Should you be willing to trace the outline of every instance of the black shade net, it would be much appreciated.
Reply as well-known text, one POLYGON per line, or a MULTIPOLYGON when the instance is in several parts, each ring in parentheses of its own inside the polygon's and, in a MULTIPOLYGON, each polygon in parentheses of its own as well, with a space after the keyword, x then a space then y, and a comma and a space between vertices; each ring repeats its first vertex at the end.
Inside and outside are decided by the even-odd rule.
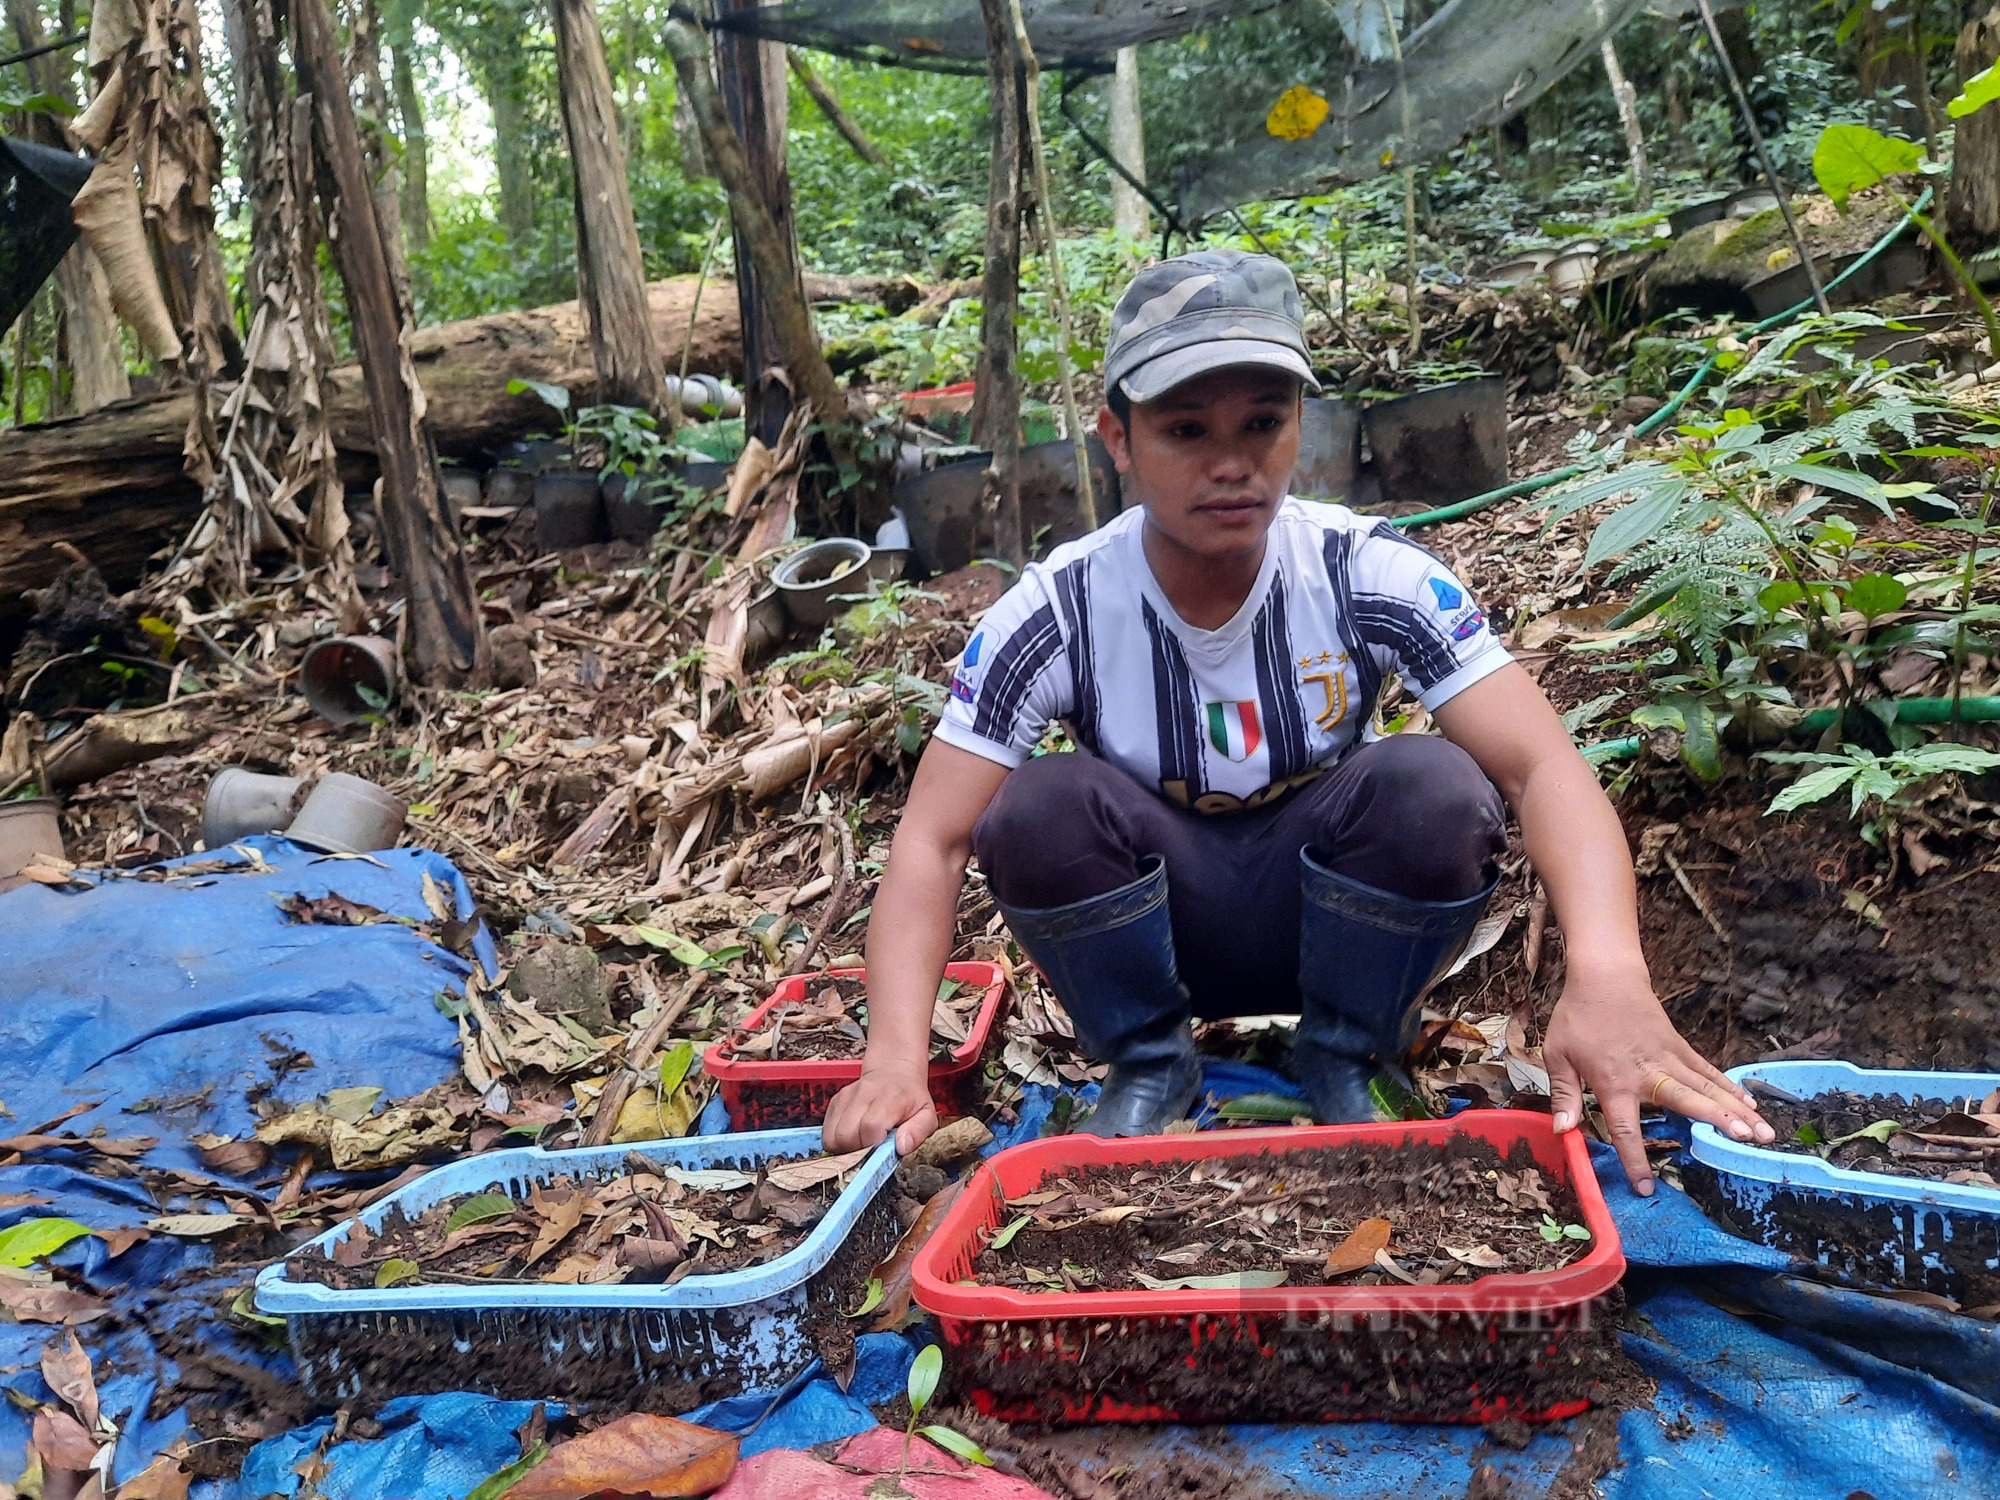
POLYGON ((39 144, 12 139, 0 139, 0 329, 11 327, 78 237, 71 213, 71 202, 93 169, 93 160, 39 144))
MULTIPOLYGON (((979 0, 786 0, 780 4, 727 14, 714 23, 722 29, 739 30, 801 46, 896 65, 969 73, 985 71, 985 29, 979 0)), ((1103 70, 1119 48, 1185 34, 1215 22, 1284 6, 1288 0, 1020 0, 1023 19, 1040 64, 1051 69, 1103 70)))
MULTIPOLYGON (((1469 136, 1519 113, 1575 66, 1597 60, 1599 41, 1638 11, 1645 0, 1450 0, 1400 40, 1400 54, 1363 61, 1343 29, 1373 22, 1362 0, 1021 0, 1029 37, 1042 67, 1074 73, 1105 72, 1118 48, 1201 33, 1174 48, 1172 101, 1148 100, 1149 135, 1162 115, 1175 144, 1149 175, 1184 228, 1247 201, 1317 193, 1437 156, 1469 136)), ((967 72, 984 69, 985 34, 979 0, 785 0, 779 4, 730 14, 720 24, 791 44, 898 65, 967 72)))

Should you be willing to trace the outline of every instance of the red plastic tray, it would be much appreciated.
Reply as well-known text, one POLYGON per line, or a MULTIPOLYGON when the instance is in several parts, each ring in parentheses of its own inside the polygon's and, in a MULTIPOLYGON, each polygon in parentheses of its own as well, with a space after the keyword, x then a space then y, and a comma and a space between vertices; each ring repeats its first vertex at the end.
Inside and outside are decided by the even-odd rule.
MULTIPOLYGON (((704 1073, 717 1080, 734 1131, 818 1125, 836 1092, 860 1078, 862 1060, 773 1060, 734 1057, 724 1041, 710 1045, 704 1056, 704 1073)), ((997 1039, 997 1027, 1008 992, 1005 975, 996 963, 971 961, 948 964, 944 977, 985 992, 969 1029, 969 1037, 946 1059, 933 1059, 929 1071, 930 1092, 943 1121, 965 1114, 979 1101, 981 1065, 989 1043, 997 1039)), ((755 1032, 773 1008, 803 1000, 808 985, 831 978, 866 978, 864 969, 840 969, 788 978, 744 1021, 740 1031, 755 1032)))
POLYGON ((1608 1312, 1626 1263, 1580 1132, 1558 1138, 1546 1116, 1516 1111, 1468 1111, 1450 1120, 1210 1133, 1118 1140, 1062 1135, 1013 1147, 984 1162, 914 1263, 914 1300, 937 1318, 955 1387, 983 1413, 1018 1421, 1448 1420, 1556 1420, 1587 1409, 1588 1396, 1539 1404, 1492 1388, 1501 1384, 1532 1392, 1536 1378, 1609 1357, 1617 1342, 1608 1312), (1004 1202, 1086 1166, 1162 1164, 1362 1144, 1435 1144, 1460 1134, 1487 1140, 1504 1155, 1524 1140, 1541 1170, 1573 1188, 1593 1239, 1588 1254, 1557 1271, 1489 1276, 1461 1286, 1311 1286, 1268 1289, 1035 1293, 965 1284, 975 1257, 1005 1216, 1004 1202), (1179 1394, 1154 1390, 1163 1345, 1202 1379, 1177 1381, 1179 1394), (1451 1390, 1452 1410, 1418 1399, 1425 1389, 1451 1390), (1312 1379, 1280 1378, 1276 1366, 1304 1364, 1312 1379))

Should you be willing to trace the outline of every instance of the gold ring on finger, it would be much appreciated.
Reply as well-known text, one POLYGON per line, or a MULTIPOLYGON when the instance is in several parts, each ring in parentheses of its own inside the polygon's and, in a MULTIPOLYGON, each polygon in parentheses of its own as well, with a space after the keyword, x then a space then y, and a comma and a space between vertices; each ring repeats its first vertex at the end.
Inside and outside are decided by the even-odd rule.
POLYGON ((1663 1088, 1678 1083, 1671 1075, 1663 1072, 1659 1075, 1654 1084, 1650 1095, 1651 1103, 1657 1108, 1664 1108, 1661 1097, 1663 1088))

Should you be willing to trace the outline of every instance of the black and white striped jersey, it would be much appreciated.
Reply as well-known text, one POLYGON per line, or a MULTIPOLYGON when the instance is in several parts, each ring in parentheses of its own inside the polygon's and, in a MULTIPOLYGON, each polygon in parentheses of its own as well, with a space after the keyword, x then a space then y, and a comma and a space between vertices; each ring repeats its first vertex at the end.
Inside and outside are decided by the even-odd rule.
POLYGON ((1052 720, 1062 720, 1081 743, 1176 804, 1204 812, 1235 811, 1269 802, 1338 760, 1367 730, 1382 681, 1396 672, 1425 706, 1433 709, 1511 660, 1464 584, 1435 556, 1380 519, 1287 497, 1275 516, 1258 580, 1235 617, 1214 631, 1187 626, 1160 590, 1142 550, 1143 511, 1137 507, 1030 567, 982 620, 957 665, 937 735, 945 742, 1010 767, 1026 759, 1052 720))

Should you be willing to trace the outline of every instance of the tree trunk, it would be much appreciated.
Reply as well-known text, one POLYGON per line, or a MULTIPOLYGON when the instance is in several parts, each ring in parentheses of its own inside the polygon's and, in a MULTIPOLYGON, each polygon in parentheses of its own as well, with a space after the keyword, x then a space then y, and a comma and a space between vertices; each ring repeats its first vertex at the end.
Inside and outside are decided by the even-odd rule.
POLYGON ((68 320, 68 346, 75 410, 84 415, 131 395, 120 331, 112 306, 109 284, 100 262, 89 246, 80 242, 70 250, 56 272, 68 320))
POLYGON ((405 344, 410 330, 400 311, 380 224, 325 0, 294 0, 292 45, 302 93, 311 95, 314 135, 322 165, 320 198, 335 228, 332 247, 346 289, 348 315, 369 388, 381 482, 381 511, 389 559, 403 580, 417 676, 434 685, 480 684, 490 670, 486 640, 469 570, 442 492, 438 459, 422 414, 422 395, 405 344))
POLYGON ((499 222, 511 247, 525 249, 535 231, 536 213, 528 112, 525 97, 525 84, 518 61, 497 62, 487 80, 487 97, 493 121, 495 166, 499 200, 499 222))
POLYGON ((981 0, 987 43, 991 137, 983 277, 981 348, 976 368, 972 439, 991 453, 985 499, 995 553, 1017 565, 1024 556, 1019 487, 1021 385, 1016 362, 1024 157, 1025 69, 1017 48, 1008 0, 981 0))
MULTIPOLYGON (((1119 48, 1109 88, 1109 144, 1112 157, 1142 183, 1147 182, 1137 47, 1119 48)), ((1150 233, 1149 206, 1143 194, 1114 170, 1110 185, 1113 225, 1117 231, 1143 241, 1150 233)))
POLYGON ((422 101, 416 81, 412 41, 404 40, 391 47, 392 69, 402 145, 402 220, 406 243, 411 256, 420 256, 427 250, 431 236, 431 212, 428 191, 428 137, 422 101))
MULTIPOLYGON (((780 299, 798 296, 798 259, 786 154, 788 94, 783 46, 740 33, 724 32, 717 50, 714 76, 748 172, 746 191, 760 203, 776 236, 754 259, 747 241, 742 202, 718 159, 704 122, 708 154, 731 198, 737 279, 744 331, 746 432, 775 447, 790 412, 793 394, 772 372, 775 365, 786 364, 778 324, 780 299), (782 284, 766 285, 762 258, 771 258, 770 274, 782 284)), ((765 0, 720 0, 723 13, 757 10, 765 0)))
MULTIPOLYGON (((1962 259, 2000 244, 2000 105, 1989 105, 1956 121, 1956 138, 1946 212, 1950 238, 1962 259)), ((1955 66, 1961 89, 1967 80, 2000 60, 2000 5, 1966 24, 1956 43, 1955 66)))
POLYGON ((1899 89, 1901 107, 1891 119, 1891 130, 1909 138, 1924 138, 1935 156, 1937 141, 1921 35, 1923 23, 1922 7, 1905 0, 1892 0, 1887 4, 1866 6, 1855 42, 1859 50, 1858 80, 1864 96, 1872 100, 1899 89))
POLYGON ((1647 212, 1652 202, 1652 177, 1643 124, 1639 114, 1636 90, 1624 73, 1611 35, 1607 33, 1601 40, 1601 52, 1604 69, 1616 104, 1627 146, 1633 183, 1635 211, 1647 212))
POLYGON ((381 24, 376 0, 353 0, 345 76, 360 83, 361 109, 357 121, 364 165, 371 183, 377 218, 381 226, 392 281, 406 316, 413 311, 401 216, 401 180, 389 144, 390 107, 381 62, 381 24))
POLYGON ((887 161, 857 124, 845 111, 836 93, 811 67, 797 49, 787 48, 786 55, 791 69, 823 115, 862 161, 881 167, 887 161))
POLYGON ((650 326, 643 262, 618 128, 616 103, 594 0, 553 0, 560 91, 574 171, 579 301, 585 310, 601 399, 664 416, 668 411, 662 361, 650 326))

